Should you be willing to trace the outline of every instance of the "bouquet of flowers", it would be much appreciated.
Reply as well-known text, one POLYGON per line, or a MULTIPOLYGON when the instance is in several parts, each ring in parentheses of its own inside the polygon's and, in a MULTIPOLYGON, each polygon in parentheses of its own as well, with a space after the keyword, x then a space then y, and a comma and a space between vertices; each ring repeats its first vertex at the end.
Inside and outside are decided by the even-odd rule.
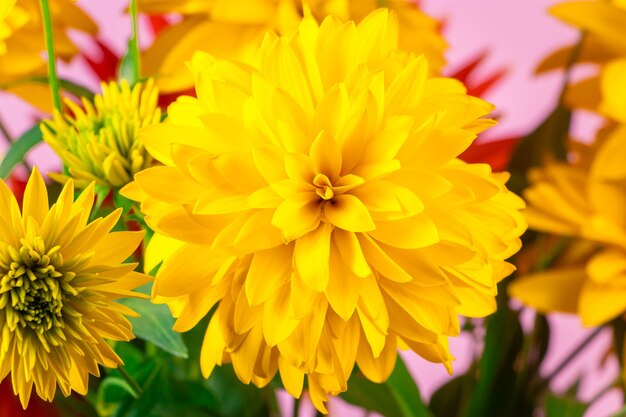
POLYGON ((543 123, 516 138, 478 139, 499 118, 494 106, 482 98, 506 73, 476 77, 480 56, 452 72, 447 67, 444 25, 409 0, 132 0, 123 4, 127 46, 117 54, 83 4, 67 0, 0 0, 0 89, 37 109, 30 128, 13 138, 9 122, 20 113, 1 106, 0 130, 7 142, 0 169, 0 416, 101 417, 240 417, 379 414, 388 417, 582 417, 606 392, 624 392, 622 371, 590 401, 577 395, 578 380, 565 391, 554 389, 554 379, 608 327, 613 341, 604 355, 623 364, 626 321, 626 75, 626 3, 620 0, 575 1, 556 5, 550 13, 580 30, 579 42, 545 57, 537 72, 562 72, 565 76, 558 103, 543 123), (578 315, 582 324, 594 328, 550 373, 543 369, 555 323, 545 318, 558 311, 578 315), (414 362, 434 362, 451 376, 428 397, 420 393, 414 362), (593 111, 601 126, 592 140, 577 139, 571 118, 593 111), (474 342, 468 368, 457 371, 451 340, 466 336, 474 342), (80 74, 100 80, 100 89, 85 87, 80 74), (26 158, 39 142, 46 146, 45 156, 26 158), (583 64, 591 64, 586 78, 570 76, 583 64), (40 165, 52 157, 61 162, 52 171, 40 165))

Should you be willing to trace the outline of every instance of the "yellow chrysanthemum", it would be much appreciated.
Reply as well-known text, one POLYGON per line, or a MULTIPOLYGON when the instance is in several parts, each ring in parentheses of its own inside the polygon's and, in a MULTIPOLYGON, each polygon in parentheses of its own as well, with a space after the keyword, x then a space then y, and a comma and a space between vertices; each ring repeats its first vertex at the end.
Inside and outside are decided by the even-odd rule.
POLYGON ((607 138, 585 151, 593 156, 592 161, 573 164, 553 163, 533 173, 531 186, 525 194, 529 207, 526 214, 530 226, 538 230, 574 238, 574 247, 567 256, 550 270, 520 278, 509 286, 511 294, 531 306, 543 312, 557 311, 578 314, 585 325, 598 325, 606 322, 626 311, 626 196, 626 166, 623 162, 626 155, 626 126, 621 126, 610 133, 607 138))
MULTIPOLYGON (((21 0, 17 3, 13 0, 2 0, 1 12, 6 13, 6 17, 0 23, 0 89, 6 90, 23 98, 35 105, 47 111, 52 111, 51 96, 47 86, 42 84, 34 84, 25 82, 28 78, 47 75, 46 62, 43 54, 45 50, 44 32, 39 0, 21 0)), ((69 31, 73 29, 93 34, 97 33, 97 28, 91 19, 71 0, 55 0, 50 3, 55 41, 55 52, 58 57, 67 61, 78 53, 78 49, 68 36, 69 31)))
POLYGON ((54 398, 57 384, 64 395, 69 395, 72 390, 82 394, 87 392, 89 374, 99 375, 98 366, 117 367, 122 362, 105 340, 127 341, 133 337, 131 327, 124 315, 134 314, 131 310, 113 301, 120 298, 137 296, 132 290, 148 281, 149 277, 133 271, 137 264, 121 264, 132 253, 142 240, 143 232, 110 232, 120 216, 121 209, 88 224, 89 216, 94 199, 94 189, 91 185, 74 202, 74 189, 71 181, 66 184, 54 205, 48 209, 48 197, 44 181, 35 168, 28 182, 21 212, 15 198, 4 182, 0 181, 0 311, 0 382, 10 374, 14 390, 25 409, 29 401, 33 385, 41 398, 50 401, 54 398))
MULTIPOLYGON (((164 31, 146 53, 143 68, 146 75, 156 77, 160 87, 164 92, 182 91, 193 87, 193 76, 185 65, 196 51, 204 51, 222 59, 234 59, 247 62, 253 59, 266 31, 273 30, 283 34, 289 34, 296 30, 303 15, 302 0, 219 0, 209 1, 187 0, 139 0, 139 8, 146 13, 181 13, 186 17, 182 22, 164 31)), ((445 63, 444 53, 447 45, 440 32, 440 23, 422 12, 414 1, 404 0, 389 0, 384 3, 398 14, 400 23, 399 41, 401 49, 428 56, 431 71, 438 72, 445 63)), ((352 20, 358 22, 378 7, 380 2, 373 0, 314 0, 305 2, 319 23, 330 14, 345 21, 352 20)))
MULTIPOLYGON (((88 99, 82 98, 83 110, 70 100, 65 101, 72 115, 65 115, 55 112, 54 119, 45 121, 41 126, 44 139, 61 158, 79 187, 83 187, 95 180, 97 184, 109 187, 121 187, 132 181, 134 174, 152 165, 152 159, 138 139, 138 129, 161 122, 161 112, 158 106, 158 90, 151 79, 146 84, 137 84, 131 89, 127 82, 102 84, 102 94, 95 96, 93 105, 88 99)), ((68 181, 66 176, 52 174, 51 176, 62 182, 68 181)))
POLYGON ((289 394, 300 396, 305 374, 315 407, 324 412, 328 395, 344 391, 355 363, 373 381, 384 381, 393 369, 398 347, 411 349, 427 359, 452 367, 446 338, 460 333, 457 314, 484 316, 495 310, 496 283, 514 269, 504 260, 517 251, 525 224, 519 210, 524 203, 504 187, 507 175, 493 175, 487 165, 469 165, 455 158, 493 121, 484 118, 493 106, 469 95, 457 80, 430 77, 426 58, 398 50, 398 23, 395 15, 381 9, 364 18, 358 26, 329 16, 320 26, 309 17, 292 37, 266 36, 253 66, 217 59, 199 52, 192 61, 198 98, 183 97, 170 107, 166 123, 145 129, 141 136, 148 150, 165 165, 141 171, 123 193, 141 201, 148 224, 160 234, 179 240, 172 244, 156 279, 153 296, 157 302, 167 302, 177 319, 175 330, 185 331, 193 327, 219 302, 209 324, 201 354, 201 369, 208 378, 215 365, 230 360, 243 383, 267 384, 278 370, 289 394))

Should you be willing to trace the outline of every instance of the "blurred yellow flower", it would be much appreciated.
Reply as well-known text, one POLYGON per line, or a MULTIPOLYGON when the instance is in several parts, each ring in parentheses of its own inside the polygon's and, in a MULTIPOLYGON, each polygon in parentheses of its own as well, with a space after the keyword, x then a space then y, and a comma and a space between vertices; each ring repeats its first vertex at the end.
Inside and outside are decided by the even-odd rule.
MULTIPOLYGON (((597 111, 613 119, 626 123, 626 111, 615 112, 612 99, 620 96, 615 91, 615 76, 620 77, 626 67, 626 38, 623 31, 626 26, 626 3, 622 0, 594 0, 567 2, 558 4, 549 9, 552 15, 584 32, 584 36, 578 56, 577 62, 596 64, 599 68, 598 73, 575 83, 568 89, 567 102, 573 107, 597 111)), ((564 66, 573 52, 572 46, 557 51, 545 59, 538 68, 539 73, 564 66)), ((626 78, 621 78, 623 84, 626 78)), ((623 103, 626 99, 620 98, 623 103)))
POLYGON ((142 240, 143 232, 110 232, 120 216, 121 209, 88 224, 89 217, 94 198, 94 189, 91 185, 75 201, 72 181, 65 185, 56 203, 49 209, 45 183, 35 168, 27 185, 22 209, 5 183, 0 181, 0 327, 0 382, 10 374, 12 385, 24 408, 28 405, 33 385, 41 398, 52 402, 57 385, 66 397, 73 390, 84 395, 87 391, 89 374, 99 376, 99 365, 116 368, 122 362, 105 340, 127 341, 133 337, 130 324, 124 315, 134 314, 131 310, 113 301, 120 298, 137 296, 132 290, 148 281, 149 277, 133 271, 137 264, 121 264, 132 253, 142 240))
POLYGON ((0 55, 6 53, 6 45, 5 41, 12 33, 11 27, 9 22, 5 20, 15 4, 16 0, 5 0, 0 5, 0 55))
MULTIPOLYGON (((154 14, 178 12, 185 17, 182 22, 164 31, 145 54, 143 64, 144 75, 154 77, 163 92, 175 92, 192 88, 194 80, 186 65, 195 51, 204 51, 222 59, 234 59, 249 62, 253 59, 266 31, 271 30, 284 34, 289 34, 296 30, 304 13, 301 0, 219 0, 209 1, 187 0, 139 0, 139 6, 142 11, 154 14)), ((445 65, 444 53, 447 45, 440 33, 440 23, 423 13, 413 0, 390 0, 385 2, 387 7, 398 13, 400 24, 400 48, 420 54, 424 52, 430 63, 430 70, 436 73, 445 65)), ((375 0, 313 0, 306 3, 319 23, 327 16, 332 15, 344 20, 360 21, 369 13, 379 7, 379 2, 375 0)))
POLYGON ((182 97, 168 109, 168 121, 142 130, 142 140, 153 156, 165 165, 139 172, 122 193, 141 202, 149 226, 164 237, 154 250, 167 253, 153 288, 154 301, 168 303, 177 320, 175 330, 190 330, 219 303, 211 319, 201 352, 201 368, 206 378, 224 360, 232 362, 239 379, 263 387, 279 371, 288 393, 300 397, 305 375, 314 405, 323 412, 329 395, 344 391, 355 363, 370 380, 383 382, 394 368, 397 348, 410 349, 429 360, 444 363, 450 371, 453 358, 447 349, 447 337, 459 335, 458 314, 479 318, 495 311, 496 283, 515 269, 505 260, 519 249, 525 222, 520 212, 524 202, 505 188, 506 175, 493 175, 488 165, 469 165, 457 159, 481 131, 492 125, 490 104, 466 95, 464 86, 456 80, 430 77, 427 58, 398 50, 398 20, 384 8, 369 15, 357 25, 328 16, 319 27, 313 18, 305 18, 293 36, 266 35, 256 62, 249 65, 218 59, 199 52, 191 62, 198 98, 182 97))
POLYGON ((626 165, 623 160, 626 153, 626 126, 620 126, 610 132, 606 138, 582 151, 593 156, 589 161, 585 160, 573 164, 553 163, 532 173, 532 186, 526 191, 525 196, 529 204, 526 214, 530 226, 538 230, 574 238, 574 250, 566 254, 569 259, 560 262, 552 269, 516 279, 509 287, 511 295, 542 312, 558 311, 578 314, 585 325, 597 325, 607 322, 626 310, 626 215, 626 165))
MULTIPOLYGON (((29 83, 28 78, 47 76, 45 57, 43 55, 45 48, 43 24, 38 0, 22 0, 10 7, 14 0, 2 0, 2 5, 0 10, 0 89, 8 91, 21 97, 42 109, 52 112, 52 105, 47 85, 29 83), (1 17, 2 13, 6 14, 3 20, 1 17)), ((68 36, 71 29, 93 34, 97 33, 97 28, 91 19, 71 0, 55 0, 50 3, 55 41, 56 54, 59 58, 68 61, 78 53, 78 49, 68 36)))
MULTIPOLYGON (((152 159, 138 139, 138 133, 141 128, 161 122, 161 111, 158 105, 158 91, 152 79, 143 84, 138 83, 131 89, 127 82, 102 84, 102 94, 96 95, 93 104, 88 99, 82 98, 83 109, 70 100, 65 101, 72 114, 62 115, 55 111, 53 119, 44 121, 41 126, 44 139, 62 159, 78 187, 83 188, 93 181, 100 185, 114 188, 121 187, 132 181, 134 174, 152 165, 152 159)), ((51 173, 52 177, 61 182, 67 181, 68 177, 51 173)))

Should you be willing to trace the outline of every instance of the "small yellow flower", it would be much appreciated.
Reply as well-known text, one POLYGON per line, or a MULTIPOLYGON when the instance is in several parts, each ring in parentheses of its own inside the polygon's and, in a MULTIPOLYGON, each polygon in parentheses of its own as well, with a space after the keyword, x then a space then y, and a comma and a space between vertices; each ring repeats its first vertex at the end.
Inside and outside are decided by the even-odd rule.
MULTIPOLYGON (((146 13, 181 13, 186 17, 178 24, 162 32, 144 56, 143 67, 146 76, 155 77, 160 88, 165 92, 182 91, 193 87, 194 81, 186 66, 195 51, 204 51, 222 59, 234 59, 247 62, 252 61, 266 31, 272 30, 282 34, 290 34, 297 29, 304 12, 302 0, 223 0, 209 1, 187 0, 139 0, 139 8, 146 13)), ((424 53, 428 59, 432 73, 438 73, 445 63, 444 55, 447 45, 440 32, 440 23, 420 10, 414 1, 404 0, 390 0, 385 2, 388 8, 395 11, 399 18, 399 48, 419 54, 424 53)), ((351 20, 358 22, 378 7, 378 2, 361 0, 312 0, 304 3, 319 23, 328 15, 336 16, 344 21, 351 20)))
POLYGON ((562 312, 578 314, 585 325, 597 325, 605 323, 626 311, 626 207, 626 166, 623 160, 626 155, 626 126, 621 126, 611 131, 608 137, 601 136, 598 142, 591 147, 585 147, 583 152, 592 155, 591 160, 582 160, 576 163, 553 163, 532 173, 532 186, 524 194, 530 206, 525 213, 530 225, 537 230, 573 238, 573 246, 554 267, 546 271, 519 278, 509 286, 512 296, 519 298, 526 304, 543 312, 562 312))
MULTIPOLYGON (((92 181, 107 187, 121 187, 132 181, 134 174, 152 165, 152 159, 138 139, 138 133, 141 128, 158 123, 161 119, 161 112, 158 106, 158 89, 154 87, 154 82, 150 80, 144 84, 137 84, 131 89, 127 82, 102 84, 102 94, 96 95, 93 104, 85 98, 81 99, 84 109, 67 99, 66 104, 71 111, 71 115, 55 112, 53 120, 44 121, 41 126, 45 140, 61 158, 78 187, 84 187, 92 181)), ((68 181, 66 176, 53 174, 52 177, 62 182, 68 181)))
POLYGON ((398 348, 411 349, 430 361, 443 363, 452 370, 446 338, 460 334, 458 315, 483 316, 495 311, 496 283, 514 270, 505 260, 518 250, 525 223, 519 211, 524 203, 503 186, 508 176, 492 174, 488 165, 469 165, 456 159, 493 120, 484 119, 493 106, 469 95, 457 80, 430 77, 426 58, 398 50, 398 22, 395 14, 381 9, 364 18, 359 25, 329 16, 321 25, 307 17, 293 36, 267 35, 254 66, 217 59, 199 52, 191 62, 198 98, 182 97, 168 109, 168 121, 144 130, 141 137, 149 151, 164 165, 141 171, 123 193, 140 201, 148 223, 161 236, 155 250, 166 253, 153 290, 154 301, 168 303, 177 320, 175 330, 185 331, 193 327, 219 303, 209 324, 201 354, 201 367, 206 378, 222 360, 230 361, 242 382, 265 386, 279 370, 288 393, 300 397, 305 375, 314 405, 323 412, 329 395, 344 392, 355 362, 369 379, 382 383, 394 368, 398 348))
MULTIPOLYGON (((47 76, 46 61, 41 57, 45 50, 44 33, 39 0, 21 0, 17 3, 13 0, 1 0, 0 16, 5 13, 4 19, 0 18, 0 89, 6 90, 17 95, 44 110, 51 112, 53 107, 50 98, 50 93, 46 85, 30 83, 24 80, 36 76, 47 76)), ((71 0, 54 0, 50 4, 55 40, 55 53, 61 59, 68 61, 78 53, 78 49, 68 36, 69 30, 77 30, 94 35, 98 30, 93 21, 71 0)))
POLYGON ((10 374, 14 390, 26 409, 34 385, 38 395, 45 400, 53 401, 57 385, 66 397, 73 390, 84 395, 87 391, 89 374, 99 376, 98 366, 117 367, 122 362, 105 340, 126 341, 133 337, 130 322, 123 316, 135 313, 114 301, 120 298, 137 296, 132 290, 148 281, 149 277, 133 271, 137 264, 121 264, 132 253, 142 240, 144 232, 110 232, 120 216, 121 210, 117 210, 108 216, 87 223, 94 199, 94 189, 91 185, 75 201, 73 184, 70 180, 64 187, 55 204, 49 208, 46 188, 40 173, 35 168, 27 184, 22 211, 7 185, 0 180, 0 300, 0 382, 10 374))

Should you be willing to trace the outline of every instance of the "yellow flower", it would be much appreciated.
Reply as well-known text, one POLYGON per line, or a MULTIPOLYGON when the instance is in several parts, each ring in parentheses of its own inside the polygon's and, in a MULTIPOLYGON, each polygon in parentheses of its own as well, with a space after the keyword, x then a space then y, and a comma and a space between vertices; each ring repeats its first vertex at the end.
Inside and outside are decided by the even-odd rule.
POLYGON ((597 325, 607 322, 626 310, 626 200, 626 166, 623 162, 626 151, 626 126, 621 126, 610 133, 607 138, 584 151, 592 155, 591 161, 572 164, 553 163, 533 173, 531 186, 525 194, 529 207, 526 214, 530 226, 538 230, 574 238, 574 248, 553 269, 517 279, 509 286, 511 294, 530 306, 544 312, 558 311, 578 314, 585 325, 597 325))
POLYGON ((6 52, 6 45, 5 40, 12 34, 10 25, 9 27, 9 22, 5 20, 7 16, 15 4, 16 0, 6 0, 0 4, 0 56, 6 52))
MULTIPOLYGON (((273 30, 283 34, 289 34, 296 30, 304 13, 301 0, 221 0, 209 1, 187 0, 139 0, 139 8, 146 13, 181 13, 186 17, 182 22, 164 31, 146 53, 143 62, 144 75, 156 77, 160 88, 165 92, 175 92, 192 88, 194 80, 186 65, 195 51, 204 51, 222 59, 234 59, 247 62, 252 61, 266 31, 273 30)), ((388 0, 386 6, 398 13, 400 24, 400 48, 420 54, 425 53, 430 63, 430 70, 436 73, 445 65, 444 53, 447 45, 440 33, 440 23, 423 13, 413 1, 403 0, 388 0)), ((345 21, 352 20, 358 22, 378 7, 378 1, 354 0, 313 0, 306 3, 319 23, 330 14, 345 21)))
POLYGON ((110 232, 120 216, 121 210, 117 210, 106 217, 87 223, 94 198, 94 189, 91 185, 75 201, 72 181, 66 183, 55 205, 48 209, 48 197, 44 181, 35 168, 28 182, 21 212, 15 198, 4 182, 0 181, 0 321, 0 382, 10 374, 15 393, 20 396, 21 404, 26 408, 34 385, 38 395, 45 400, 53 401, 57 384, 64 395, 69 395, 72 390, 82 394, 87 392, 89 374, 99 376, 98 366, 117 367, 122 362, 105 340, 127 341, 133 337, 130 324, 124 316, 135 313, 114 301, 119 298, 137 296, 131 291, 149 280, 148 276, 132 271, 137 264, 122 264, 142 240, 143 232, 110 232))
MULTIPOLYGON (((574 108, 581 108, 599 112, 613 119, 626 123, 626 112, 614 112, 614 104, 615 98, 624 102, 620 92, 615 91, 615 76, 620 77, 626 67, 626 39, 624 35, 624 28, 626 24, 626 3, 622 0, 595 0, 593 1, 575 1, 558 4, 550 9, 552 15, 584 32, 584 38, 578 55, 578 62, 595 64, 599 69, 597 74, 574 83, 568 90, 567 102, 574 108)), ((561 49, 546 58, 539 67, 538 71, 543 72, 564 66, 573 52, 571 47, 561 49)))
MULTIPOLYGON (((53 107, 51 101, 48 86, 41 84, 29 83, 28 78, 46 76, 46 62, 43 56, 45 48, 43 24, 38 0, 21 0, 10 9, 10 5, 13 1, 2 0, 4 11, 7 15, 0 24, 0 89, 6 90, 21 97, 42 109, 51 112, 53 107)), ((50 3, 55 41, 55 52, 59 58, 68 61, 78 53, 78 49, 68 36, 69 31, 73 29, 92 34, 97 33, 97 27, 89 17, 71 0, 55 0, 50 3)))
MULTIPOLYGON (((138 83, 131 89, 127 82, 102 84, 102 94, 95 96, 93 104, 85 98, 81 99, 84 109, 67 99, 66 104, 71 111, 71 115, 62 115, 55 111, 53 120, 44 121, 41 127, 44 139, 61 158, 79 187, 85 187, 92 181, 107 187, 121 187, 132 181, 134 174, 152 165, 152 159, 138 139, 138 129, 161 122, 161 112, 158 106, 158 89, 154 87, 154 82, 150 80, 144 84, 138 83)), ((67 181, 68 176, 50 175, 61 182, 67 181)))
POLYGON ((460 333, 457 314, 481 317, 495 311, 496 283, 514 270, 505 260, 518 250, 525 223, 519 211, 524 203, 503 186, 508 176, 492 174, 488 165, 469 165, 455 158, 493 121, 481 118, 493 109, 487 102, 468 96, 458 80, 430 77, 426 58, 398 50, 398 23, 395 14, 380 9, 356 24, 329 17, 320 25, 307 17, 293 36, 267 35, 254 66, 217 59, 199 52, 192 61, 198 98, 182 97, 168 109, 168 121, 144 130, 141 138, 152 155, 165 165, 144 170, 121 192, 141 202, 148 224, 162 236, 161 252, 167 252, 153 290, 154 301, 168 303, 177 319, 175 330, 185 331, 193 327, 219 302, 209 324, 201 354, 201 369, 207 378, 216 364, 230 361, 242 382, 265 386, 279 370, 287 391, 297 398, 301 393, 305 374, 315 407, 324 412, 328 395, 343 392, 356 361, 361 371, 373 381, 384 381, 393 369, 398 348, 411 349, 428 360, 452 366, 446 338, 460 333))

